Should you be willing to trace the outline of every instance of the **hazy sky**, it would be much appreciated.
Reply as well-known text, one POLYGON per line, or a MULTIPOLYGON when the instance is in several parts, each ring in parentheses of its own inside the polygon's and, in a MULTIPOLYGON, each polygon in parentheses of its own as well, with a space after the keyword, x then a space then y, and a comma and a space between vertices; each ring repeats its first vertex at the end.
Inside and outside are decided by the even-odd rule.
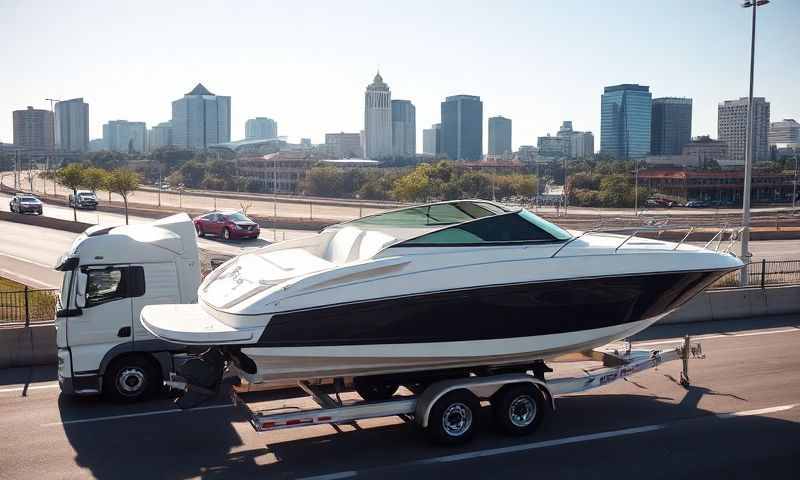
MULTIPOLYGON (((604 84, 635 83, 650 85, 653 95, 693 97, 693 135, 716 134, 717 102, 747 95, 750 15, 737 0, 580 0, 466 2, 462 1, 264 1, 190 2, 164 1, 0 1, 0 142, 12 142, 12 110, 33 106, 48 109, 47 97, 66 99, 82 96, 90 105, 90 138, 100 138, 104 122, 117 119, 147 122, 148 127, 171 118, 171 103, 200 82, 216 94, 232 96, 232 138, 243 138, 246 118, 270 116, 279 122, 279 134, 322 142, 326 132, 356 132, 363 128, 363 93, 378 67, 396 99, 410 99, 417 108, 417 144, 421 151, 421 130, 439 121, 440 103, 449 94, 479 94, 484 102, 484 151, 488 116, 502 115, 513 119, 513 145, 535 144, 537 136, 556 132, 562 120, 572 120, 576 129, 594 131, 598 149, 600 98, 604 84)), ((770 100, 772 120, 800 116, 800 0, 776 0, 759 10, 755 95, 770 100)))

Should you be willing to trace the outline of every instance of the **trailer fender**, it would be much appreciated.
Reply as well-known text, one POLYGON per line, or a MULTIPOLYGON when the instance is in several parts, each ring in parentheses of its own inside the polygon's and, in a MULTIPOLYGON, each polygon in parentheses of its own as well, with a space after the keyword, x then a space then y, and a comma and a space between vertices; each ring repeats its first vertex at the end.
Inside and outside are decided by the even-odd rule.
POLYGON ((481 400, 488 399, 502 387, 511 384, 532 384, 540 389, 551 405, 555 409, 554 397, 545 382, 527 374, 521 373, 512 373, 483 377, 475 377, 444 380, 432 384, 420 395, 416 404, 414 417, 417 424, 424 428, 427 427, 431 410, 436 401, 446 394, 455 390, 464 389, 468 390, 481 400))

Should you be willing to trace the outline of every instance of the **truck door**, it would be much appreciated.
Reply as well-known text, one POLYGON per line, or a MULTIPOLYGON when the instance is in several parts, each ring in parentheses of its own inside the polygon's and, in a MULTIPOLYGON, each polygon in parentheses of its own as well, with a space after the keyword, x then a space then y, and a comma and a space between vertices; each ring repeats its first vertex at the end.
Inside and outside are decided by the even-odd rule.
POLYGON ((156 264, 147 264, 138 268, 143 268, 145 286, 143 295, 132 299, 132 324, 134 349, 144 349, 151 350, 151 345, 145 345, 141 342, 156 339, 142 325, 139 319, 142 308, 147 305, 162 304, 175 304, 182 303, 179 288, 179 281, 175 263, 158 263, 156 264))
POLYGON ((69 317, 67 333, 72 356, 73 375, 96 373, 105 354, 114 347, 130 348, 132 337, 131 325, 132 297, 139 295, 139 289, 132 280, 137 276, 128 265, 115 265, 111 266, 82 266, 80 272, 86 275, 86 282, 83 305, 78 313, 69 317))

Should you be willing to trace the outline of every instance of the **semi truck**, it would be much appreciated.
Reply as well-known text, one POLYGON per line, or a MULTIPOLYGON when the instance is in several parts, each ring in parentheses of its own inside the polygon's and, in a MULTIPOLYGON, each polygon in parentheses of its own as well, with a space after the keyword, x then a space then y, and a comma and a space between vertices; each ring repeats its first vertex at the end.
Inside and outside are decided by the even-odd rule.
POLYGON ((182 213, 144 224, 111 227, 93 226, 76 238, 69 249, 58 260, 55 269, 64 273, 56 319, 58 358, 58 378, 61 389, 65 394, 86 395, 101 394, 113 400, 131 402, 143 399, 160 390, 169 372, 174 371, 173 354, 186 352, 190 349, 157 339, 144 329, 139 321, 140 312, 145 305, 156 304, 196 303, 201 271, 195 228, 189 216, 182 213))

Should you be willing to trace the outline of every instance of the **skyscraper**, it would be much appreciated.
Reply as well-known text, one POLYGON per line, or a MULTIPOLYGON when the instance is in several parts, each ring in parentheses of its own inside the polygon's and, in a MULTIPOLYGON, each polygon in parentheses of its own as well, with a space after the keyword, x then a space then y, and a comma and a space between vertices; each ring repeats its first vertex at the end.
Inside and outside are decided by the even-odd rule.
POLYGON ((795 119, 785 119, 782 121, 776 122, 772 122, 769 129, 768 140, 769 145, 795 144, 800 145, 800 125, 795 119))
POLYGON ((591 157, 594 153, 594 137, 592 132, 579 132, 573 132, 570 138, 571 139, 570 154, 570 158, 582 158, 591 157))
POLYGON ((652 98, 648 86, 633 84, 623 84, 605 87, 604 93, 601 97, 601 139, 600 152, 615 158, 626 159, 646 156, 650 152, 652 103, 652 98))
POLYGON ((55 139, 56 147, 62 150, 77 152, 84 152, 88 150, 89 136, 89 105, 83 101, 83 97, 64 101, 55 103, 55 139))
POLYGON ((278 137, 277 123, 275 120, 265 117, 258 117, 253 119, 247 119, 245 127, 245 137, 248 139, 270 139, 278 137))
POLYGON ((433 124, 431 128, 423 130, 423 153, 433 155, 441 154, 441 124, 433 124))
MULTIPOLYGON (((745 161, 748 114, 748 97, 737 100, 728 100, 718 104, 718 139, 728 144, 728 152, 730 160, 745 161)), ((753 131, 753 161, 769 159, 768 136, 770 121, 770 104, 762 97, 753 97, 754 106, 753 131)))
POLYGON ((442 151, 452 160, 480 160, 482 156, 482 121, 483 105, 479 96, 463 95, 449 96, 441 105, 441 143, 442 151))
POLYGON ((384 82, 379 72, 374 77, 373 83, 367 86, 365 94, 365 125, 364 130, 365 158, 370 159, 379 159, 392 156, 392 116, 391 93, 388 85, 384 82))
POLYGON ((40 149, 50 149, 54 144, 53 119, 52 111, 38 109, 28 106, 26 110, 18 110, 13 112, 13 143, 18 146, 22 146, 40 149))
POLYGON ((651 143, 650 154, 655 155, 677 155, 681 154, 683 146, 691 142, 692 108, 692 98, 663 97, 652 99, 651 143))
POLYGON ((148 132, 147 138, 148 142, 148 151, 151 152, 158 148, 166 146, 173 145, 173 134, 171 121, 167 121, 154 126, 148 132))
POLYGON ((512 122, 510 119, 500 116, 488 118, 488 153, 492 155, 497 155, 510 154, 512 151, 512 122))
POLYGON ((103 142, 106 149, 117 152, 128 153, 137 152, 141 153, 145 152, 147 143, 146 138, 146 124, 143 122, 131 122, 124 120, 115 120, 103 125, 103 142))
POLYGON ((173 139, 174 145, 192 149, 204 149, 211 145, 221 143, 230 142, 231 116, 231 97, 215 95, 206 89, 202 84, 198 83, 196 87, 182 98, 172 102, 172 117, 173 139))
POLYGON ((391 100, 392 120, 392 137, 393 153, 396 157, 409 158, 416 156, 416 128, 415 119, 416 115, 414 105, 409 100, 391 100))

